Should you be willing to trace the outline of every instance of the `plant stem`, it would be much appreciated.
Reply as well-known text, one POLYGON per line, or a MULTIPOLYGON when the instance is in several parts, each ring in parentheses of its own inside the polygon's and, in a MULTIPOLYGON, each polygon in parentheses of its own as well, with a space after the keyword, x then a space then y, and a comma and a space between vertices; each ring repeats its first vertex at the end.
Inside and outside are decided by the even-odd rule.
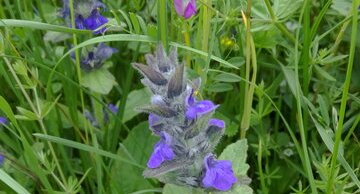
POLYGON ((328 181, 326 193, 330 193, 333 187, 335 169, 337 164, 337 157, 338 155, 342 132, 346 109, 348 94, 351 81, 352 70, 354 61, 355 52, 357 36, 358 21, 357 23, 358 12, 357 7, 359 3, 359 0, 354 0, 352 4, 352 26, 350 46, 349 57, 346 75, 345 82, 343 88, 342 96, 341 101, 338 124, 335 133, 335 141, 333 150, 332 155, 330 169, 330 175, 328 181))
POLYGON ((168 51, 167 26, 167 0, 158 0, 157 6, 158 4, 158 9, 157 11, 159 20, 158 23, 158 39, 160 40, 164 47, 166 51, 168 51))

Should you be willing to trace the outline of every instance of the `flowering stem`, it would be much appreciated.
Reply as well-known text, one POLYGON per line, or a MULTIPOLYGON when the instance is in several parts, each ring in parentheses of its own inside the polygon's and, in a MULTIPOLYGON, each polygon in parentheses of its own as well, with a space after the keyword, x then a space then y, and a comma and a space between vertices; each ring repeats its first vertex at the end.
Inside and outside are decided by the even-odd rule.
POLYGON ((337 128, 335 131, 335 142, 332 154, 330 170, 330 175, 328 181, 327 188, 327 192, 325 193, 331 193, 332 187, 333 189, 334 176, 335 168, 337 164, 337 158, 339 150, 343 128, 343 123, 344 121, 347 102, 348 93, 350 85, 353 65, 355 53, 355 52, 357 36, 358 21, 357 23, 358 12, 357 7, 359 3, 359 0, 354 0, 352 6, 352 26, 350 46, 350 50, 349 55, 348 64, 345 81, 342 94, 341 103, 339 114, 339 119, 338 123, 337 128))

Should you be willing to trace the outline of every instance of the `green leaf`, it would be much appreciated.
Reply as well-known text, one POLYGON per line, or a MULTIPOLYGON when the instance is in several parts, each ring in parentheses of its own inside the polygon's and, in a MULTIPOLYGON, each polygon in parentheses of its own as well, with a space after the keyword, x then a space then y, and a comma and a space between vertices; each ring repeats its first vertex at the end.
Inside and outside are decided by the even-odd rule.
POLYGON ((212 84, 205 88, 205 90, 209 91, 210 92, 214 92, 216 93, 229 91, 233 89, 233 86, 231 84, 227 83, 215 83, 213 84, 212 84))
POLYGON ((127 98, 127 100, 124 112, 123 122, 129 121, 131 119, 135 116, 139 114, 140 112, 135 110, 138 107, 140 107, 150 102, 151 92, 146 88, 145 88, 138 90, 134 90, 130 92, 127 98))
MULTIPOLYGON (((123 145, 119 149, 117 155, 123 156, 128 155, 134 161, 142 165, 146 165, 149 157, 153 150, 153 146, 159 138, 151 134, 147 122, 143 122, 133 128, 127 138, 124 140, 123 145)), ((130 193, 142 189, 146 189, 153 188, 149 181, 142 176, 142 169, 136 168, 131 165, 121 162, 116 162, 113 167, 111 171, 112 182, 114 191, 113 193, 130 193), (115 192, 116 189, 119 192, 115 192)))
POLYGON ((136 33, 139 34, 140 34, 140 25, 138 20, 136 16, 136 14, 135 14, 131 12, 130 11, 129 15, 134 28, 136 33))
POLYGON ((82 81, 81 79, 81 84, 86 87, 95 92, 102 94, 108 94, 116 83, 115 78, 106 68, 99 68, 101 69, 94 70, 90 72, 86 73, 85 72, 82 81))
MULTIPOLYGON (((311 113, 311 111, 309 111, 311 117, 321 138, 325 144, 327 148, 330 152, 333 152, 334 142, 329 133, 330 132, 332 132, 332 130, 326 130, 325 127, 320 124, 314 117, 311 113)), ((342 151, 339 151, 337 158, 339 162, 344 168, 358 188, 360 188, 360 182, 357 175, 355 174, 355 170, 353 170, 349 164, 344 157, 344 156, 342 153, 342 151)))
POLYGON ((81 150, 93 153, 110 158, 121 161, 130 165, 135 166, 141 169, 145 168, 135 162, 131 161, 113 153, 102 150, 95 147, 77 142, 62 138, 39 133, 35 133, 32 135, 38 138, 63 145, 81 150))
POLYGON ((247 144, 247 140, 245 139, 241 139, 243 140, 238 140, 238 141, 227 146, 221 154, 219 158, 221 160, 230 160, 232 163, 234 172, 236 176, 246 176, 247 170, 249 169, 249 165, 246 162, 248 145, 247 144))
POLYGON ((214 194, 252 194, 253 192, 253 190, 247 185, 240 185, 238 184, 234 186, 233 187, 230 191, 222 192, 214 192, 214 194))
POLYGON ((214 80, 224 82, 239 82, 243 79, 241 77, 237 75, 232 73, 228 73, 224 72, 225 73, 221 73, 215 76, 214 80))
POLYGON ((18 112, 19 110, 20 115, 16 115, 17 118, 27 120, 38 120, 38 118, 36 114, 31 111, 21 107, 17 107, 18 112))
POLYGON ((298 84, 298 80, 297 82, 296 77, 295 75, 296 75, 294 70, 289 68, 290 67, 286 67, 282 65, 281 64, 281 69, 282 69, 289 87, 295 98, 297 97, 297 93, 296 90, 298 86, 299 88, 298 84))
POLYGON ((55 105, 58 101, 60 99, 61 95, 59 95, 55 100, 54 102, 46 102, 42 105, 41 112, 41 116, 39 117, 43 118, 53 109, 55 105))
POLYGON ((46 30, 59 32, 74 33, 80 33, 85 34, 83 33, 89 34, 92 32, 88 30, 80 30, 66 27, 62 26, 55 25, 49 24, 33 21, 26 20, 8 19, 3 19, 1 20, 0 21, 0 27, 21 27, 33 29, 46 30))
POLYGON ((172 184, 167 184, 164 186, 163 193, 164 194, 206 194, 202 189, 198 189, 189 187, 180 186, 172 184))
POLYGON ((226 147, 219 157, 220 160, 230 160, 232 164, 233 170, 235 174, 238 178, 239 180, 237 184, 233 186, 231 190, 226 192, 214 192, 217 194, 224 194, 222 193, 231 194, 235 194, 239 193, 244 194, 249 194, 253 193, 252 189, 241 181, 241 178, 246 177, 247 177, 246 174, 249 168, 249 166, 246 162, 248 145, 247 144, 247 140, 245 139, 241 139, 236 142, 231 144, 226 147))
POLYGON ((336 81, 336 79, 327 72, 320 67, 316 65, 314 66, 316 71, 316 72, 324 78, 330 81, 336 81))
POLYGON ((0 180, 2 181, 16 192, 19 193, 26 194, 30 194, 30 192, 29 192, 23 187, 15 180, 4 171, 5 170, 0 169, 0 180))

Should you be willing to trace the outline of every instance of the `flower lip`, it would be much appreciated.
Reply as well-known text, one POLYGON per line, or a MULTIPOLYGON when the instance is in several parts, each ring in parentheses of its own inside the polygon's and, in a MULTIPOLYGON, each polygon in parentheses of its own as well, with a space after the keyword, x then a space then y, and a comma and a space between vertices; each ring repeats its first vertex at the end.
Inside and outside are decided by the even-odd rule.
POLYGON ((203 179, 202 178, 202 183, 205 188, 214 188, 221 191, 226 191, 231 189, 232 185, 236 183, 237 179, 234 174, 232 168, 231 162, 227 160, 216 160, 212 154, 208 154, 204 159, 204 164, 205 170, 204 168, 205 173, 203 179))
POLYGON ((161 138, 159 142, 154 145, 154 150, 148 162, 147 163, 148 168, 158 168, 163 162, 172 160, 173 159, 175 154, 174 153, 170 146, 171 144, 171 137, 165 132, 160 132, 160 134, 161 138))
POLYGON ((225 122, 222 120, 217 119, 213 118, 209 120, 209 125, 211 126, 215 126, 222 129, 225 128, 225 122))
POLYGON ((187 108, 186 113, 186 117, 189 119, 195 119, 196 117, 204 115, 214 110, 219 106, 217 105, 215 105, 212 101, 208 100, 203 100, 201 101, 195 102, 187 108))

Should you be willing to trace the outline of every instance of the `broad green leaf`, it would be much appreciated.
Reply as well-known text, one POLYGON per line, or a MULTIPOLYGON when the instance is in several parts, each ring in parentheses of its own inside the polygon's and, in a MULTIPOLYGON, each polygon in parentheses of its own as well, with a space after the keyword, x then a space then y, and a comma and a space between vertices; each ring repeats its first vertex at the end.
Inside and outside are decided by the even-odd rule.
POLYGON ((130 92, 127 98, 127 100, 124 113, 123 122, 125 122, 131 119, 135 116, 139 114, 141 112, 134 110, 138 107, 140 107, 146 104, 149 104, 150 102, 151 92, 146 88, 145 88, 138 90, 134 90, 130 92))
MULTIPOLYGON (((133 128, 127 138, 123 142, 123 146, 120 147, 117 155, 123 156, 128 155, 132 158, 130 159, 140 164, 145 166, 148 159, 153 150, 153 146, 159 138, 151 134, 147 122, 143 122, 133 128)), ((130 193, 142 189, 146 189, 153 188, 149 181, 142 176, 142 169, 137 168, 125 163, 121 162, 116 162, 113 167, 111 171, 112 182, 114 189, 114 193, 116 193, 115 190, 120 191, 123 193, 130 193)))
POLYGON ((230 191, 222 192, 214 192, 214 194, 252 194, 253 192, 253 191, 248 185, 244 185, 238 184, 234 186, 233 187, 230 191))
POLYGON ((229 160, 232 162, 233 170, 236 176, 246 176, 247 170, 249 169, 249 165, 246 162, 248 145, 247 144, 247 140, 245 139, 241 139, 243 140, 239 140, 236 142, 227 146, 221 154, 219 158, 221 160, 229 160))
POLYGON ((341 15, 346 16, 349 14, 349 10, 351 10, 351 6, 352 6, 351 4, 352 0, 333 0, 333 4, 332 4, 331 8, 339 12, 341 15))
POLYGON ((279 20, 283 20, 293 15, 296 11, 300 9, 303 2, 302 0, 274 0, 273 6, 273 10, 278 19, 279 20))
POLYGON ((232 73, 228 73, 224 72, 219 74, 214 77, 214 80, 222 82, 239 82, 243 79, 241 77, 237 75, 232 73))
POLYGON ((227 83, 215 83, 213 84, 212 84, 205 88, 205 90, 209 91, 210 92, 214 92, 216 93, 229 91, 233 89, 233 86, 231 84, 227 83))
POLYGON ((249 166, 246 162, 248 145, 247 144, 247 140, 245 139, 241 139, 236 142, 229 145, 225 148, 219 157, 220 160, 230 160, 232 164, 233 170, 235 174, 238 178, 238 183, 234 185, 230 191, 224 192, 215 192, 216 194, 220 194, 224 193, 229 194, 235 194, 239 193, 244 194, 249 194, 253 193, 252 189, 248 186, 246 185, 249 183, 242 183, 241 178, 243 177, 247 177, 246 174, 249 168, 249 166))
POLYGON ((83 78, 81 81, 81 84, 86 87, 95 92, 102 94, 108 94, 116 83, 115 78, 106 68, 100 68, 87 73, 84 73, 83 78))
POLYGON ((207 194, 201 189, 197 189, 189 187, 175 185, 173 184, 166 184, 163 189, 163 194, 207 194))

